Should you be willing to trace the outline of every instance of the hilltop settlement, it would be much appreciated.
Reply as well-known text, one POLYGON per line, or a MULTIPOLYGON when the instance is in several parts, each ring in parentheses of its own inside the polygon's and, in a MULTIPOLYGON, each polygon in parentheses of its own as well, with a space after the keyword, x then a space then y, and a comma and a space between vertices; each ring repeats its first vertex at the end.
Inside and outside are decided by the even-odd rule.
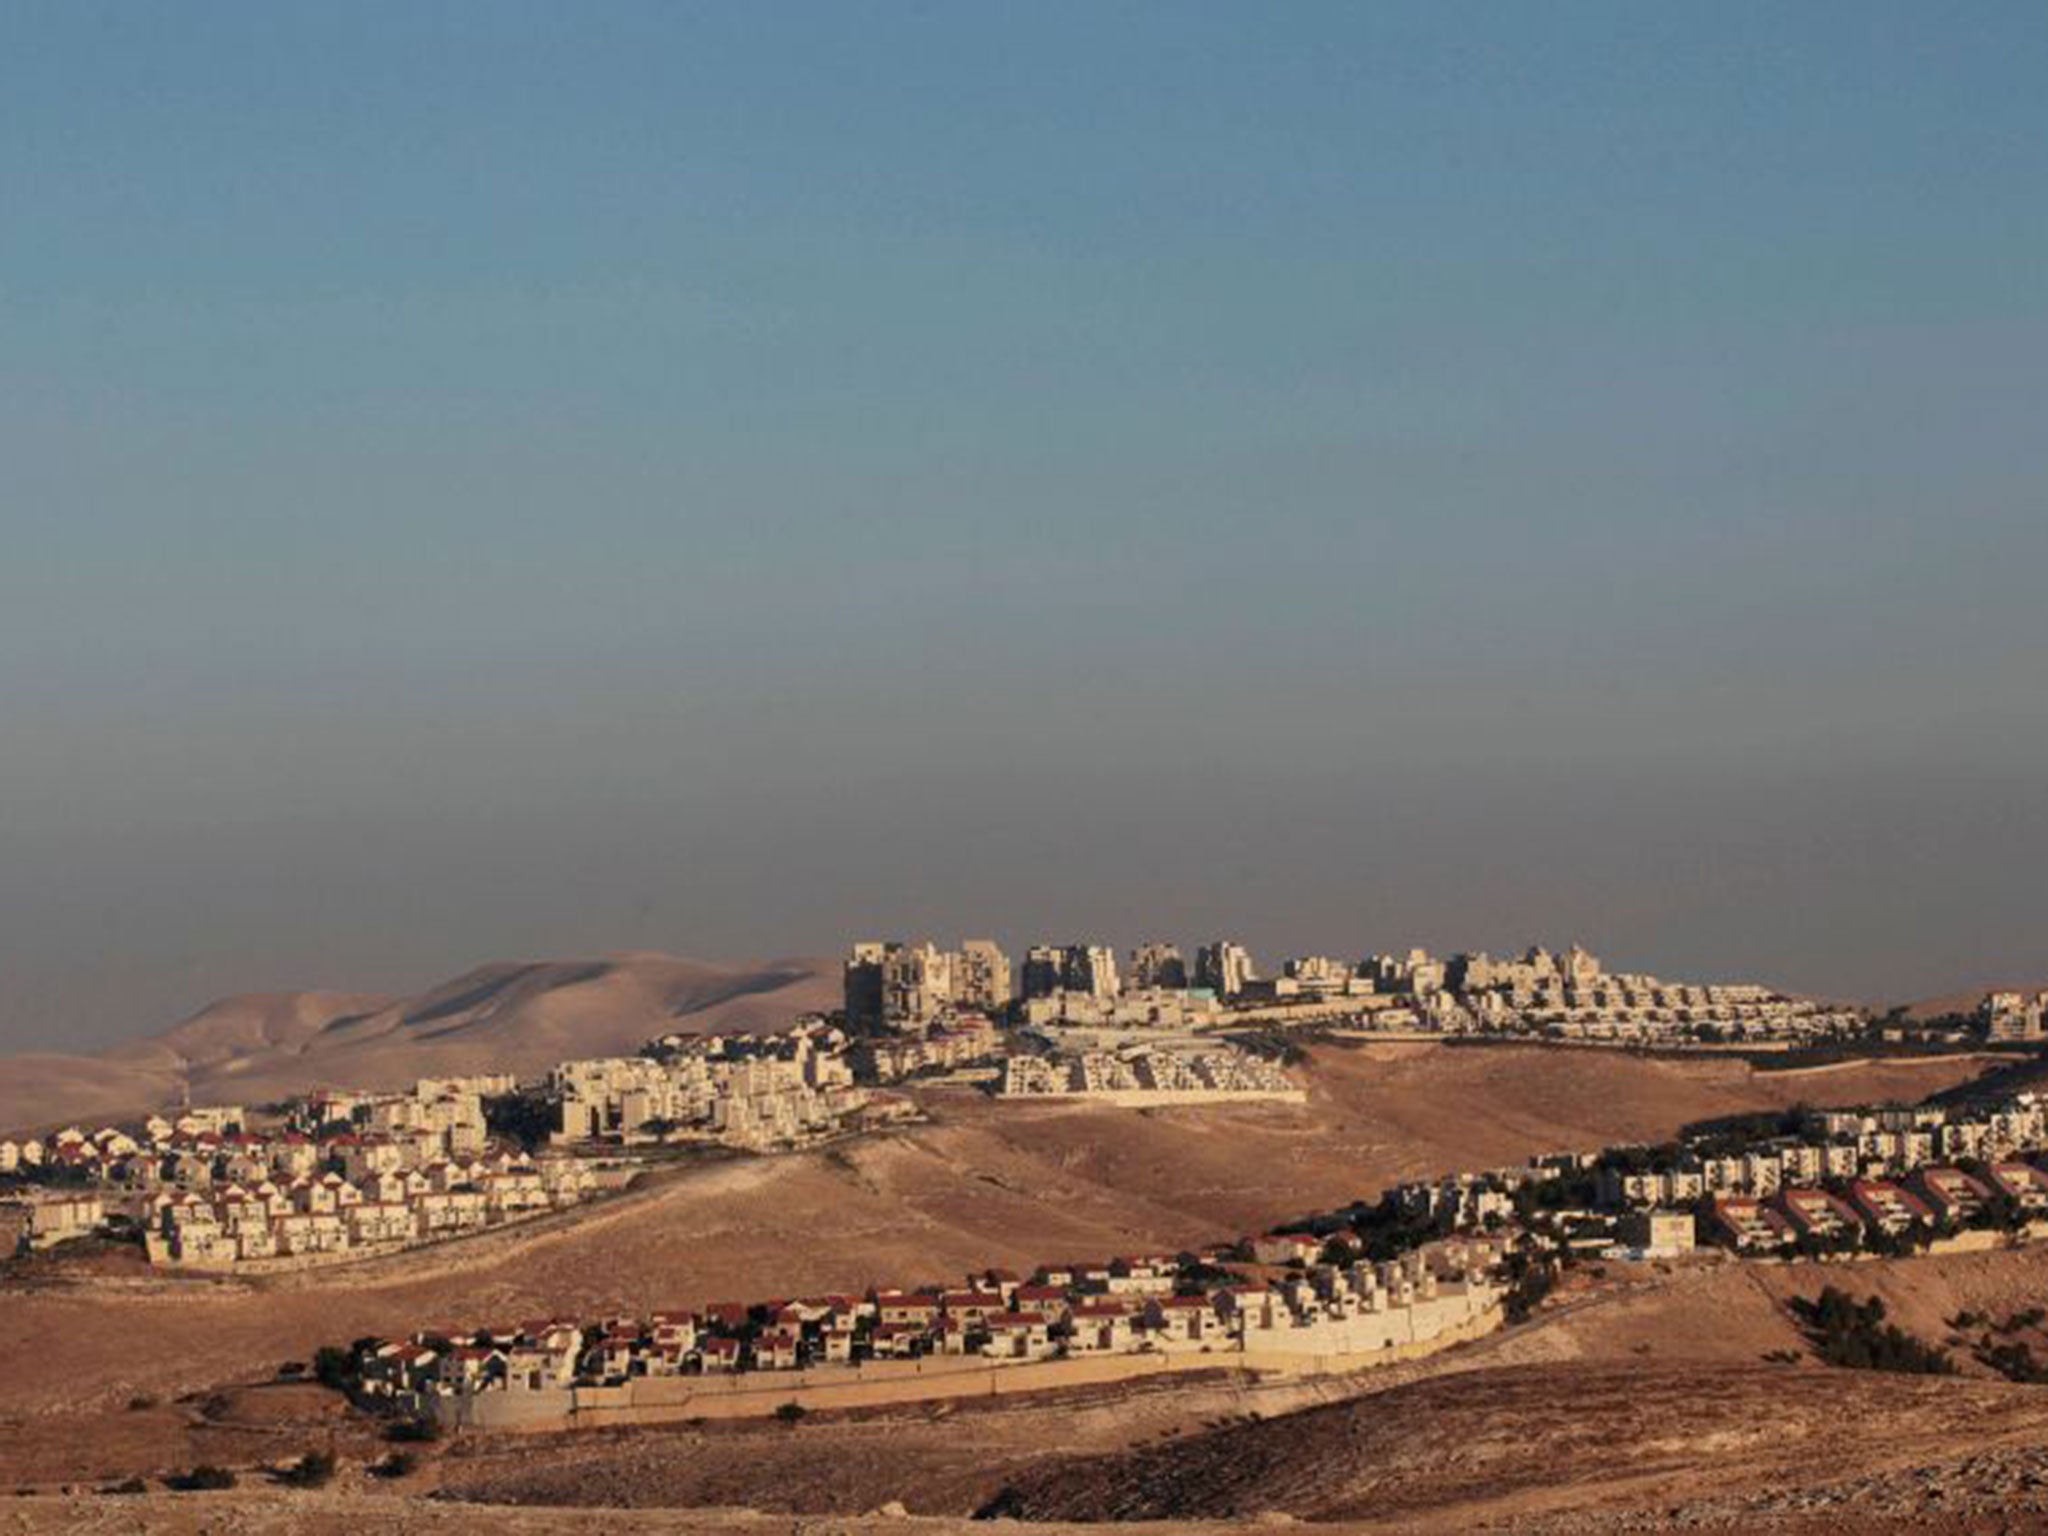
POLYGON ((328 1373, 377 1407, 474 1426, 562 1427, 776 1411, 790 1405, 854 1405, 1110 1380, 1183 1365, 1289 1374, 1349 1371, 1429 1353, 1528 1315, 1566 1265, 1587 1261, 1689 1261, 1704 1247, 1720 1262, 1984 1249, 2048 1236, 2048 1103, 2024 1093, 1976 1107, 1842 1110, 1757 1116, 1667 1144, 1540 1156, 1526 1165, 1401 1184, 1368 1203, 1180 1253, 1044 1264, 1027 1276, 987 1269, 951 1283, 672 1308, 644 1317, 555 1318, 424 1326, 403 1339, 368 1338, 329 1351, 328 1373))
MULTIPOLYGON (((0 1139, 0 1249, 42 1250, 85 1237, 137 1243, 151 1265, 184 1271, 256 1273, 351 1262, 552 1216, 622 1189, 651 1167, 676 1158, 787 1153, 921 1115, 915 1087, 946 1083, 1016 1104, 1073 1099, 1134 1107, 1301 1099, 1305 1089, 1290 1068, 1303 1038, 1530 1040, 1591 1047, 1773 1050, 1867 1038, 1880 1026, 1865 1013, 1746 985, 1676 983, 1608 970, 1586 949, 1530 949, 1516 959, 1409 952, 1348 962, 1302 954, 1264 976, 1244 946, 1221 940, 1198 946, 1191 964, 1173 943, 1145 943, 1126 957, 1096 943, 1032 946, 1017 968, 996 944, 971 939, 954 950, 897 941, 854 944, 843 963, 843 1008, 762 1035, 654 1033, 636 1055, 565 1060, 536 1082, 489 1074, 421 1080, 405 1090, 322 1089, 266 1106, 179 1106, 135 1121, 0 1139)), ((1852 1150, 1841 1140, 1642 1171, 1616 1195, 1639 1204, 1721 1201, 1717 1223, 1755 1247, 1780 1231, 1818 1241, 1854 1229, 1942 1219, 1974 1201, 2010 1194, 1998 1170, 1886 1192, 1876 1175, 1917 1171, 1936 1155, 1979 1155, 1958 1128, 1885 1125, 1852 1150), (1822 1200, 1785 1194, 1824 1179, 1853 1180, 1822 1200)), ((1975 1030, 1992 1042, 2039 1040, 2048 998, 1999 993, 1987 998, 1975 1030)), ((1521 1187, 1504 1175, 1471 1187, 1481 1203, 1521 1187)))

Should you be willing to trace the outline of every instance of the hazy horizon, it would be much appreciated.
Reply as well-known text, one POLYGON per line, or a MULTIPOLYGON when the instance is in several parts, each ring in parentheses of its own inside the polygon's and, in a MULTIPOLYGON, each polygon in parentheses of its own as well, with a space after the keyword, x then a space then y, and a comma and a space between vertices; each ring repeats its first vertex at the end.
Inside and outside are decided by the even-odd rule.
POLYGON ((94 1046, 163 1028, 220 994, 287 987, 408 991, 480 962, 650 947, 717 958, 832 953, 857 936, 1242 937, 1258 954, 1586 943, 1618 965, 1882 1001, 2048 977, 2048 599, 2048 92, 2048 11, 2018 4, 1767 7, 1105 7, 237 6, 153 10, 18 4, 0 31, 0 1050, 94 1046))

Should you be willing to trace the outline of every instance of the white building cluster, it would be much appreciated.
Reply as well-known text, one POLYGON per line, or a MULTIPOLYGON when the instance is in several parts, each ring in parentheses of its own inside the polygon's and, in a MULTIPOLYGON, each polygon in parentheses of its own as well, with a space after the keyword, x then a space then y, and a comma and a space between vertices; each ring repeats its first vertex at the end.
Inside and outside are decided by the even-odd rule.
POLYGON ((1235 1098, 1300 1098, 1303 1090, 1277 1065, 1244 1051, 1205 1043, 1177 1048, 1140 1042, 1115 1049, 1041 1055, 1015 1054, 1006 1059, 999 1093, 1009 1097, 1064 1097, 1196 1102, 1235 1098))
POLYGON ((404 1339, 361 1342, 354 1360, 364 1392, 460 1420, 465 1400, 492 1394, 554 1394, 564 1400, 575 1387, 619 1387, 645 1380, 758 1372, 853 1372, 874 1362, 960 1359, 1000 1366, 1099 1356, 1190 1353, 1237 1355, 1246 1363, 1385 1356, 1388 1349, 1423 1344, 1489 1318, 1501 1295, 1490 1274, 1501 1256, 1498 1245, 1434 1244, 1387 1262, 1321 1263, 1316 1249, 1285 1243, 1265 1260, 1279 1273, 1227 1270, 1241 1244, 1188 1256, 1150 1255, 1040 1266, 1028 1279, 1000 1269, 971 1273, 961 1284, 749 1304, 729 1303, 584 1322, 557 1318, 465 1330, 423 1330, 404 1339))
POLYGON ((928 941, 914 944, 897 941, 856 943, 848 953, 843 974, 845 1013, 850 1026, 859 1029, 921 1030, 956 1009, 996 1013, 1008 1008, 1013 990, 1009 958, 990 940, 965 940, 957 951, 944 951, 928 941))
POLYGON ((2032 994, 2015 991, 1997 991, 1987 995, 1978 1009, 1978 1019, 1987 1039, 1996 1042, 2036 1042, 2048 1037, 2048 990, 2032 994))
POLYGON ((855 1085, 848 1036, 830 1025, 811 1023, 771 1036, 668 1036, 651 1044, 642 1056, 565 1061, 553 1070, 546 1087, 558 1100, 558 1142, 608 1141, 626 1145, 662 1142, 709 1142, 760 1152, 803 1145, 840 1131, 868 1102, 868 1093, 855 1085))
MULTIPOLYGON (((595 1192, 590 1165, 574 1158, 527 1159, 503 1154, 466 1162, 439 1161, 423 1166, 370 1169, 352 1157, 360 1170, 352 1177, 333 1171, 287 1178, 263 1177, 222 1182, 206 1188, 158 1191, 146 1203, 145 1249, 152 1264, 218 1270, 273 1261, 330 1262, 446 1240, 576 1204, 595 1192)), ((362 1151, 396 1146, 385 1140, 349 1150, 362 1151)))
MULTIPOLYGON (((955 953, 902 942, 856 944, 846 963, 846 1018, 854 1029, 920 1031, 936 1026, 961 1007, 1008 1017, 1027 1027, 1196 1029, 1271 1022, 1345 1022, 1379 1029, 1537 1037, 1592 1044, 1797 1044, 1858 1034, 1869 1022, 1863 1012, 1791 996, 1756 984, 1695 984, 1606 970, 1595 956, 1577 944, 1558 954, 1536 946, 1509 960, 1472 952, 1441 959, 1420 948, 1350 960, 1312 953, 1286 958, 1274 974, 1262 976, 1245 946, 1219 939, 1199 947, 1191 967, 1176 944, 1156 940, 1134 948, 1124 966, 1110 946, 1083 941, 1030 947, 1021 962, 1017 997, 1008 994, 1009 963, 988 941, 974 941, 955 953)), ((2042 1000, 2018 1000, 2000 1016, 2017 1039, 2041 1031, 2042 1000)))
POLYGON ((534 1160, 490 1151, 482 1099, 513 1086, 507 1077, 424 1079, 408 1092, 316 1092, 287 1104, 282 1124, 262 1131, 240 1106, 210 1106, 149 1117, 135 1127, 65 1128, 46 1137, 0 1143, 0 1171, 35 1185, 23 1203, 32 1216, 18 1240, 37 1248, 82 1235, 117 1216, 134 1224, 151 1263, 212 1269, 287 1261, 323 1261, 438 1240, 573 1204, 595 1192, 589 1165, 563 1157, 534 1160))
POLYGON ((1618 1148, 1398 1186, 1383 1197, 1382 1209, 1446 1232, 1501 1231, 1531 1212, 1546 1212, 1560 1231, 1587 1234, 1569 1243, 1604 1251, 1613 1243, 1615 1212, 1648 1230, 1636 1247, 1668 1252, 1684 1247, 1670 1235, 1682 1229, 1740 1252, 1770 1254, 1802 1247, 1823 1252, 1880 1246, 1916 1234, 1926 1242, 1985 1226, 2039 1235, 2048 1231, 2048 1100, 2022 1094, 1988 1105, 1887 1107, 1808 1113, 1792 1131, 1714 1132, 1660 1148, 1618 1148))

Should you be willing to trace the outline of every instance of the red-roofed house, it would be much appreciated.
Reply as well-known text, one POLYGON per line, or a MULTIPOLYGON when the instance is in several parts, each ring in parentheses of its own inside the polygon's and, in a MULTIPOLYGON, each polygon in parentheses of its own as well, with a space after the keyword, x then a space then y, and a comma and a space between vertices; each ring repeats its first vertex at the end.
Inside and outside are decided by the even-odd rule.
POLYGON ((1888 1234, 1895 1235, 1904 1231, 1916 1221, 1925 1223, 1933 1221, 1933 1212, 1916 1197, 1892 1182, 1873 1180, 1856 1180, 1850 1184, 1850 1203, 1869 1224, 1888 1234))
POLYGON ((2035 1213, 2048 1208, 2048 1174, 2028 1163, 2013 1161, 1993 1164, 1988 1171, 1995 1186, 2028 1213, 2035 1213))
POLYGON ((1214 1320, 1214 1309, 1208 1298, 1199 1296, 1168 1296, 1153 1298, 1147 1303, 1145 1313, 1146 1326, 1164 1343, 1194 1343, 1202 1340, 1208 1327, 1214 1320))
POLYGON ((1095 1353, 1118 1352, 1130 1349, 1135 1343, 1135 1313, 1131 1306, 1119 1301, 1094 1301, 1074 1304, 1070 1316, 1073 1332, 1069 1347, 1075 1353, 1095 1353))
POLYGON ((1812 1188, 1783 1188, 1772 1199, 1769 1204, 1784 1217, 1796 1234, 1817 1239, 1827 1239, 1860 1232, 1862 1220, 1848 1204, 1823 1190, 1812 1188))
POLYGON ((1740 1252, 1766 1250, 1780 1247, 1787 1239, 1790 1229, 1784 1218, 1776 1211, 1751 1198, 1715 1196, 1709 1207, 1709 1229, 1728 1245, 1740 1252))
POLYGON ((1043 1314, 1035 1312, 998 1312, 986 1318, 984 1324, 991 1340, 985 1352, 996 1359, 1038 1359, 1050 1354, 1052 1349, 1048 1320, 1043 1314))
POLYGON ((1942 1221, 1962 1224, 1982 1211, 1990 1196, 1990 1191, 1976 1179, 1954 1167, 1927 1167, 1917 1171, 1910 1182, 1913 1189, 1942 1221))

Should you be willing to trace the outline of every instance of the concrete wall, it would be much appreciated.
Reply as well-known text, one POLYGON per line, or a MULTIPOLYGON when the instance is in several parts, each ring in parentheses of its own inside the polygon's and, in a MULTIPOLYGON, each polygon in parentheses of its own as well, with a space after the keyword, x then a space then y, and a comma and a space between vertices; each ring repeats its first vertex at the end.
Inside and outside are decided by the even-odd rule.
MULTIPOLYGON (((1190 1344, 1170 1353, 1114 1354, 996 1365, 977 1359, 944 1357, 789 1371, 638 1379, 622 1386, 487 1392, 467 1398, 432 1398, 425 1406, 450 1425, 492 1430, 541 1431, 703 1419, 770 1416, 784 1404, 795 1403, 808 1411, 876 1407, 972 1396, 993 1396, 1108 1384, 1175 1373, 1233 1370, 1292 1376, 1335 1374, 1419 1359, 1490 1333, 1503 1321, 1498 1304, 1453 1323, 1446 1309, 1460 1306, 1458 1297, 1421 1304, 1407 1331, 1440 1321, 1442 1330, 1423 1338, 1396 1339, 1384 1326, 1373 1343, 1367 1331, 1290 1330, 1274 1336, 1279 1343, 1242 1350, 1221 1343, 1210 1352, 1190 1344)), ((1399 1311, 1383 1315, 1388 1322, 1405 1316, 1399 1311)))
POLYGON ((1306 1101, 1306 1090, 1160 1090, 1126 1089, 1092 1091, 1001 1093, 995 1096, 995 1102, 1004 1104, 1059 1103, 1081 1102, 1140 1108, 1264 1101, 1301 1103, 1306 1101))

